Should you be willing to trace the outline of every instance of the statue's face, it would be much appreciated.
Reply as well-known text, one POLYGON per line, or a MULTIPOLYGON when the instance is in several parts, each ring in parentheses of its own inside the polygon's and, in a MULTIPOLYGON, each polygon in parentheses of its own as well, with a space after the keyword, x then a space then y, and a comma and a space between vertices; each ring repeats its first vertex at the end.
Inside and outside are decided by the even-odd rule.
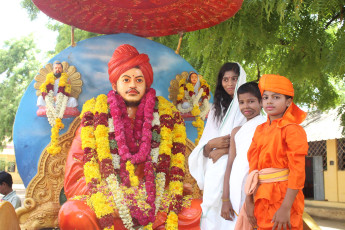
POLYGON ((146 85, 144 76, 141 70, 137 68, 133 68, 123 73, 119 78, 116 84, 117 85, 113 85, 113 89, 116 90, 119 95, 123 98, 126 103, 127 106, 138 106, 140 102, 146 91, 146 85))
POLYGON ((53 67, 53 72, 55 76, 61 76, 61 75, 63 68, 61 64, 55 64, 53 67))
POLYGON ((193 74, 190 76, 190 80, 193 85, 195 85, 197 83, 198 79, 198 78, 197 74, 193 74))

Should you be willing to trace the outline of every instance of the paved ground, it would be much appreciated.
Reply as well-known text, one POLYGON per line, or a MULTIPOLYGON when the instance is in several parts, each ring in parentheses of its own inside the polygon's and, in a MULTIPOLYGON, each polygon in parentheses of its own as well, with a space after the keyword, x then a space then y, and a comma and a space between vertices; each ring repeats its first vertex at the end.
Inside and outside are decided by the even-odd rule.
POLYGON ((318 225, 319 225, 322 230, 345 230, 345 220, 342 221, 338 220, 333 220, 321 218, 313 217, 313 218, 318 225))
MULTIPOLYGON (((345 220, 334 220, 316 217, 314 217, 312 216, 315 221, 320 227, 323 230, 345 230, 345 220)), ((15 184, 14 183, 13 188, 21 199, 23 204, 23 200, 25 199, 25 189, 24 185, 20 185, 15 184)), ((4 196, 0 195, 0 199, 4 196)))

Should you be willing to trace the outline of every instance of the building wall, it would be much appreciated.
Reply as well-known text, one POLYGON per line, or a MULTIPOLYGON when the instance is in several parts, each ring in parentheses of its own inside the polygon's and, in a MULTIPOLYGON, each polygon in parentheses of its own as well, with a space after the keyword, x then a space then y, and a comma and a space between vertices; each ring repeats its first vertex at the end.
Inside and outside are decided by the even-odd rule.
POLYGON ((324 173, 324 179, 325 199, 329 201, 338 202, 345 202, 345 172, 338 169, 337 145, 336 139, 331 139, 333 140, 327 140, 327 169, 324 173))
POLYGON ((18 172, 15 156, 14 154, 7 154, 2 153, 1 155, 0 153, 0 162, 4 162, 5 164, 5 171, 11 174, 12 175, 13 183, 16 184, 23 184, 23 182, 18 172), (14 172, 10 172, 13 168, 8 164, 14 162, 14 172))

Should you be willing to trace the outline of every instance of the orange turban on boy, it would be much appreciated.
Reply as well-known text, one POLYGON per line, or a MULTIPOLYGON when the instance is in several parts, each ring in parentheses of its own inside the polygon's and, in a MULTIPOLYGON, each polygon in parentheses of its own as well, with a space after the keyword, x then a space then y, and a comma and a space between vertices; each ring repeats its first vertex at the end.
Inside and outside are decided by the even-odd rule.
POLYGON ((153 81, 153 72, 151 64, 149 62, 149 58, 147 54, 139 54, 136 48, 132 46, 127 44, 122 44, 114 51, 113 55, 108 64, 109 81, 116 84, 117 81, 122 74, 127 71, 133 68, 138 67, 142 72, 144 76, 147 88, 149 88, 153 81))
POLYGON ((259 86, 261 94, 262 95, 265 90, 286 95, 293 97, 294 95, 294 89, 292 84, 290 80, 285 77, 279 75, 269 74, 265 74, 264 76, 263 74, 259 81, 259 86))
MULTIPOLYGON (((279 75, 269 74, 265 74, 267 75, 262 75, 262 76, 259 81, 259 87, 261 94, 262 95, 265 90, 293 97, 294 95, 294 90, 293 85, 290 80, 285 77, 279 75)), ((279 122, 279 126, 282 127, 292 123, 300 124, 304 121, 307 115, 307 113, 303 111, 296 105, 292 102, 291 103, 291 104, 287 110, 286 110, 284 115, 284 119, 280 120, 279 122)))

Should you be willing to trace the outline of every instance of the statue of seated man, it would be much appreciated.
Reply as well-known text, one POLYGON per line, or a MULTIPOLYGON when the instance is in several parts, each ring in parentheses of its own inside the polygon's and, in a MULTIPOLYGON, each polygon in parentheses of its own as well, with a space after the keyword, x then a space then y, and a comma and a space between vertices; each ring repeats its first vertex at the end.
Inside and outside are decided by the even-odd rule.
POLYGON ((68 74, 63 71, 63 67, 61 61, 55 61, 53 64, 53 72, 47 74, 45 82, 39 87, 43 95, 38 96, 37 103, 38 108, 37 115, 40 116, 46 116, 47 104, 46 97, 53 97, 54 104, 52 106, 56 107, 58 106, 62 106, 65 108, 59 108, 59 110, 63 109, 65 115, 72 116, 76 116, 80 114, 77 108, 78 103, 76 98, 70 96, 71 91, 71 87, 70 82, 68 79, 68 74), (60 93, 68 97, 66 104, 59 100, 64 97, 58 97, 59 92, 60 93))
MULTIPOLYGON (((195 95, 198 95, 200 86, 200 83, 198 75, 194 72, 191 72, 188 77, 187 80, 187 84, 190 83, 193 87, 191 91, 194 92, 195 95)), ((187 109, 191 107, 192 106, 189 101, 185 98, 183 98, 182 108, 185 109, 187 109)), ((200 105, 201 105, 201 102, 197 103, 200 105)), ((189 91, 188 94, 189 96, 189 91)))
POLYGON ((199 225, 201 215, 200 200, 194 199, 187 195, 191 187, 183 183, 185 168, 185 153, 186 134, 183 120, 174 105, 162 97, 157 97, 154 89, 150 87, 153 81, 153 71, 147 54, 140 53, 132 46, 125 44, 118 47, 114 52, 108 66, 109 79, 113 89, 107 95, 103 94, 84 103, 81 115, 81 125, 77 131, 66 160, 64 190, 68 200, 61 208, 59 214, 59 229, 170 229, 200 229, 199 225))

